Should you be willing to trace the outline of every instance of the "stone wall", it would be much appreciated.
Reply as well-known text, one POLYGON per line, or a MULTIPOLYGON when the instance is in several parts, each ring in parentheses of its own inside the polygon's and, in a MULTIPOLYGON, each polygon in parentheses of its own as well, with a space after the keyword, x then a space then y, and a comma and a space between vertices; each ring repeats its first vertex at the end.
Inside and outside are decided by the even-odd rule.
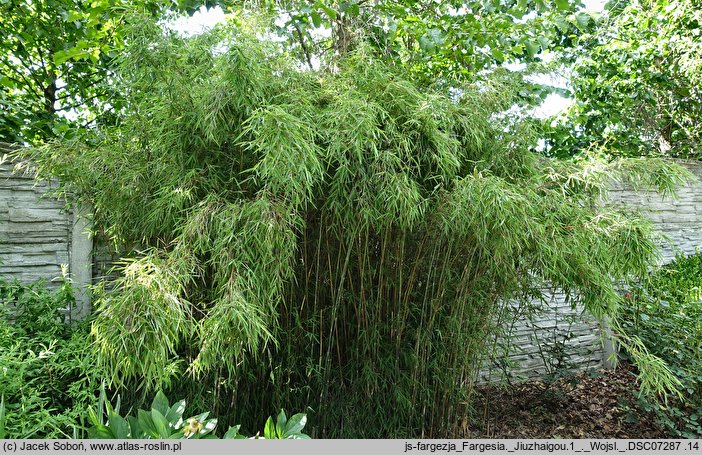
POLYGON ((5 155, 10 149, 0 143, 0 277, 15 279, 27 283, 42 279, 46 280, 49 287, 56 287, 60 284, 54 279, 61 276, 61 266, 66 265, 75 284, 75 292, 79 304, 72 316, 79 317, 88 313, 90 308, 88 293, 84 286, 90 282, 92 243, 86 232, 86 218, 82 216, 85 211, 66 210, 66 202, 46 194, 56 186, 51 182, 38 182, 31 175, 21 172, 14 172, 16 163, 9 160, 5 155))
MULTIPOLYGON (((63 209, 65 203, 54 198, 43 197, 52 184, 45 182, 36 182, 31 175, 12 172, 15 163, 5 161, 0 166, 0 276, 18 279, 23 282, 28 282, 43 278, 49 280, 61 275, 61 264, 68 265, 70 261, 71 233, 71 214, 63 209)), ((50 282, 51 287, 56 284, 50 282)))
POLYGON ((677 161, 697 177, 698 181, 679 189, 677 198, 663 197, 659 194, 654 192, 636 192, 625 186, 618 186, 613 188, 610 195, 610 204, 629 207, 635 210, 639 210, 656 225, 660 233, 668 238, 660 240, 661 254, 660 264, 671 262, 675 257, 676 252, 687 255, 695 253, 696 248, 702 249, 702 163, 695 161, 677 161))
POLYGON ((481 371, 480 381, 491 382, 507 379, 515 382, 550 375, 554 377, 561 373, 601 368, 610 364, 608 358, 611 353, 611 344, 607 336, 607 328, 603 323, 583 313, 580 306, 573 307, 564 293, 557 290, 544 289, 544 301, 530 301, 531 311, 517 311, 506 329, 506 333, 497 341, 510 353, 498 352, 495 358, 481 371))
MULTIPOLYGON (((510 356, 498 358, 486 368, 482 379, 490 381, 500 379, 506 376, 515 380, 542 377, 547 373, 557 374, 560 370, 581 370, 608 366, 612 348, 606 324, 584 314, 579 306, 573 308, 562 292, 546 290, 546 302, 532 302, 543 309, 538 314, 529 318, 522 316, 514 319, 508 342, 514 347, 510 356)), ((702 162, 678 161, 700 179, 678 190, 677 198, 663 197, 654 191, 636 191, 625 185, 613 186, 606 203, 640 212, 649 218, 663 236, 659 242, 661 250, 660 264, 668 263, 675 258, 676 253, 693 254, 699 247, 702 251, 702 162)))

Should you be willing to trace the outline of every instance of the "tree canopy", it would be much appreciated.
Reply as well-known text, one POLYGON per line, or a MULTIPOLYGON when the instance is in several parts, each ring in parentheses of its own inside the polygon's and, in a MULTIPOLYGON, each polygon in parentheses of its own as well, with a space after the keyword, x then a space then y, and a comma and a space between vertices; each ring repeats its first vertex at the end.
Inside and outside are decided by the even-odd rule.
POLYGON ((386 60, 405 67, 408 75, 420 82, 441 80, 447 83, 469 79, 504 62, 527 61, 538 60, 542 51, 552 51, 570 46, 578 35, 593 24, 589 14, 579 10, 580 2, 571 0, 468 1, 432 1, 400 0, 384 1, 376 0, 324 1, 320 0, 315 2, 279 2, 265 3, 273 15, 287 19, 279 23, 277 31, 287 38, 302 59, 312 66, 314 61, 332 63, 335 56, 346 51, 356 43, 364 41, 386 60))
POLYGON ((51 0, 27 1, 7 0, 0 3, 0 95, 3 109, 0 118, 0 135, 5 141, 34 143, 44 138, 58 136, 67 126, 67 119, 58 114, 72 112, 83 122, 90 122, 110 110, 109 104, 115 94, 106 82, 111 51, 119 44, 119 19, 111 8, 115 5, 114 1, 51 0))
POLYGON ((250 4, 226 1, 182 1, 168 4, 159 0, 42 0, 34 2, 8 0, 0 3, 0 44, 4 52, 0 66, 0 99, 3 109, 0 119, 0 135, 5 142, 36 143, 71 132, 70 126, 91 126, 98 122, 114 122, 121 107, 121 94, 113 90, 111 66, 123 43, 124 10, 143 9, 160 18, 168 18, 173 11, 195 11, 199 5, 221 5, 232 11, 267 14, 269 31, 283 37, 288 44, 288 52, 309 67, 334 65, 337 57, 363 42, 384 59, 405 68, 405 74, 416 82, 431 84, 439 80, 447 84, 468 80, 505 62, 538 60, 541 52, 569 47, 578 35, 593 25, 590 15, 577 10, 579 3, 567 0, 498 2, 356 1, 277 2, 261 1, 250 4))
POLYGON ((577 46, 568 52, 568 58, 574 61, 572 82, 575 104, 563 121, 555 127, 550 136, 552 154, 571 155, 587 150, 597 150, 613 156, 640 156, 647 155, 698 158, 699 154, 701 98, 699 89, 702 60, 702 42, 700 38, 701 15, 698 2, 686 0, 638 0, 629 2, 611 2, 608 11, 593 33, 582 37, 577 46))
POLYGON ((99 123, 115 123, 122 101, 121 94, 115 90, 112 80, 113 59, 119 53, 123 43, 124 16, 126 11, 140 10, 156 17, 167 17, 170 11, 190 10, 201 3, 192 1, 184 1, 172 4, 159 0, 3 0, 0 4, 0 141, 35 144, 71 133, 75 127, 92 127, 99 123))

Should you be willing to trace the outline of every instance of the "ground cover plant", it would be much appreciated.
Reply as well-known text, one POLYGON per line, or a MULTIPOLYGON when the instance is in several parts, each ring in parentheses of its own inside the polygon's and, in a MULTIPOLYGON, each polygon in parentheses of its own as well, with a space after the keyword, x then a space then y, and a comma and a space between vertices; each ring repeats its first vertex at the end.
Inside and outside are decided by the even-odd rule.
MULTIPOLYGON (((217 419, 209 417, 209 412, 186 418, 182 417, 187 405, 184 399, 171 404, 162 392, 156 393, 149 410, 138 410, 136 415, 120 416, 120 401, 115 407, 107 400, 103 389, 97 409, 89 408, 89 419, 92 425, 88 430, 88 437, 96 439, 205 439, 216 438, 214 431, 217 426, 217 419)), ((252 439, 310 439, 302 432, 307 422, 306 414, 296 414, 288 418, 282 409, 274 421, 273 416, 267 419, 262 435, 258 432, 252 439)), ((240 433, 241 425, 230 426, 220 437, 224 439, 246 439, 247 437, 240 433)))
POLYGON ((623 307, 622 319, 627 332, 640 338, 648 350, 665 361, 682 384, 683 397, 663 401, 644 396, 639 398, 639 406, 652 414, 663 428, 675 437, 699 438, 702 434, 702 258, 700 253, 689 256, 679 255, 676 260, 657 271, 645 283, 628 294, 631 304, 623 307))
MULTIPOLYGON (((603 208, 598 202, 611 178, 670 192, 688 176, 679 167, 658 159, 602 160, 592 157, 557 162, 530 152, 538 136, 527 126, 501 114, 515 102, 509 85, 498 79, 452 89, 416 85, 361 44, 341 57, 332 67, 318 71, 302 70, 278 43, 262 39, 250 21, 234 21, 211 32, 186 39, 164 31, 150 19, 134 15, 114 78, 127 101, 118 126, 93 129, 77 138, 33 149, 28 154, 41 176, 59 177, 63 189, 95 208, 95 228, 108 236, 124 258, 117 281, 96 289, 96 315, 91 329, 111 387, 141 384, 143 395, 165 388, 170 396, 186 396, 227 423, 265 417, 261 410, 281 408, 306 410, 316 424, 312 436, 394 437, 449 435, 466 414, 476 374, 506 313, 505 301, 536 296, 544 279, 560 287, 594 316, 615 315, 622 300, 614 282, 645 276, 656 254, 650 224, 631 214, 603 208)), ((671 391, 678 384, 664 365, 625 333, 619 333, 641 371, 644 391, 671 391)))
POLYGON ((89 333, 89 323, 85 321, 80 323, 66 324, 66 310, 75 303, 70 282, 65 280, 58 289, 50 291, 42 281, 25 286, 16 282, 0 279, 0 366, 0 393, 2 400, 0 423, 0 437, 19 438, 67 438, 84 436, 88 407, 97 403, 97 394, 105 372, 99 368, 89 333))

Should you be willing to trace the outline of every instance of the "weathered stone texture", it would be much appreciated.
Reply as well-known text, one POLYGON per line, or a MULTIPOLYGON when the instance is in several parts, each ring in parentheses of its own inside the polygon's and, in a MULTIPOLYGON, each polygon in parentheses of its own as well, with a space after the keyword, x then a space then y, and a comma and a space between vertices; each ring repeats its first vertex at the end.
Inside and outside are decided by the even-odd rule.
MULTIPOLYGON (((639 211, 653 222, 661 233, 668 238, 660 240, 661 252, 660 264, 668 263, 675 258, 676 253, 681 253, 686 255, 694 254, 697 248, 702 248, 702 183, 698 181, 684 187, 678 191, 677 197, 664 197, 652 191, 635 191, 629 187, 621 186, 613 188, 610 195, 610 203, 616 205, 639 211)), ((679 163, 692 172, 698 179, 702 180, 702 164, 694 161, 680 161, 679 163)))
POLYGON ((52 187, 51 182, 36 182, 31 175, 13 172, 14 165, 10 162, 5 162, 0 165, 0 276, 8 278, 16 278, 23 282, 30 282, 42 278, 48 280, 50 286, 56 286, 56 282, 50 281, 61 274, 61 264, 70 264, 71 233, 71 214, 63 209, 66 203, 46 194, 52 187))

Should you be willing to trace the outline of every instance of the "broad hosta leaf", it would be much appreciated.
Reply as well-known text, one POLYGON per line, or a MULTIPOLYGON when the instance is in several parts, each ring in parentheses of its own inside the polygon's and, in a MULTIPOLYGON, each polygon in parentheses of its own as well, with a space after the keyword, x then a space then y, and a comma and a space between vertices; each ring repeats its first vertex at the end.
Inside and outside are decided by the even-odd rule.
POLYGON ((224 439, 245 439, 245 436, 244 436, 239 433, 240 427, 240 425, 236 425, 229 428, 226 433, 221 437, 224 439))
POLYGON ((158 391, 153 400, 152 405, 152 409, 158 410, 161 415, 167 415, 169 410, 169 404, 168 400, 162 392, 158 391))
POLYGON ((171 434, 169 423, 163 414, 157 409, 153 408, 151 411, 151 415, 154 427, 156 431, 157 435, 156 437, 163 438, 168 438, 171 434))
POLYGON ((300 434, 307 422, 307 415, 299 413, 294 415, 287 421, 284 432, 286 436, 295 435, 300 434))
POLYGON ((139 409, 137 415, 139 426, 147 437, 155 438, 159 438, 159 432, 153 419, 152 414, 144 410, 139 409))
POLYGON ((180 400, 171 406, 168 410, 165 416, 172 428, 179 428, 182 424, 183 421, 182 416, 185 409, 185 400, 180 400))
POLYGON ((124 439, 128 438, 131 432, 129 423, 122 417, 117 414, 113 412, 108 414, 108 419, 109 429, 113 435, 115 439, 124 439))
POLYGON ((276 426, 276 437, 281 438, 283 438, 285 433, 287 418, 286 414, 285 414, 284 410, 281 409, 281 410, 277 417, 276 426))
POLYGON ((272 417, 269 417, 266 422, 264 429, 264 437, 267 439, 275 439, 277 438, 276 434, 276 430, 274 421, 272 417))

